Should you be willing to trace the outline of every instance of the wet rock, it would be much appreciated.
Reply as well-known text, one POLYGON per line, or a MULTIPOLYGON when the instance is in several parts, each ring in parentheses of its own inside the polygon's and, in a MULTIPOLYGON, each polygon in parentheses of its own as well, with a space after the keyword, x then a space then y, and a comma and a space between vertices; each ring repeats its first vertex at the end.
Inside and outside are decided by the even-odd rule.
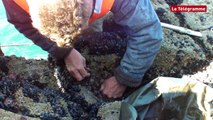
POLYGON ((45 103, 34 102, 33 99, 29 98, 30 97, 25 96, 22 89, 19 89, 15 94, 16 101, 20 108, 23 108, 19 111, 26 115, 31 116, 37 116, 37 117, 44 113, 53 113, 52 107, 51 107, 50 103, 46 101, 45 103), (24 108, 26 109, 23 109, 24 108))
POLYGON ((179 33, 175 33, 171 30, 169 30, 165 29, 164 32, 165 34, 163 43, 159 53, 156 58, 153 65, 147 73, 148 76, 150 73, 153 79, 158 76, 167 76, 180 77, 184 74, 192 74, 200 70, 205 66, 207 66, 210 62, 209 56, 210 54, 202 47, 189 36, 180 34, 179 33), (154 76, 153 72, 154 73, 156 74, 154 76))
POLYGON ((100 107, 98 111, 98 116, 100 116, 102 120, 119 120, 120 111, 121 103, 120 101, 116 101, 114 102, 108 103, 100 107))
POLYGON ((185 24, 191 29, 201 31, 205 30, 213 26, 212 22, 213 16, 212 17, 213 7, 212 8, 213 1, 211 0, 205 0, 207 1, 199 0, 195 1, 191 0, 184 0, 184 4, 195 5, 206 5, 207 7, 207 12, 201 12, 185 13, 179 13, 183 16, 185 24))
POLYGON ((1 118, 0 116, 1 120, 12 120, 10 119, 17 120, 41 120, 38 118, 31 117, 20 115, 21 114, 16 114, 12 112, 1 109, 0 110, 0 114, 1 118))
POLYGON ((122 56, 125 51, 126 51, 127 41, 125 38, 126 37, 125 34, 118 32, 117 33, 111 32, 97 32, 90 34, 86 34, 82 36, 79 37, 74 46, 78 51, 82 52, 85 50, 87 50, 88 53, 86 54, 99 55, 116 54, 122 56))
POLYGON ((182 0, 165 0, 167 4, 172 5, 177 5, 182 3, 184 1, 182 0))
POLYGON ((5 57, 0 56, 0 77, 1 77, 6 74, 7 74, 9 70, 7 66, 6 66, 8 59, 5 57))
POLYGON ((90 91, 84 87, 82 85, 80 94, 83 96, 84 96, 85 100, 89 103, 87 104, 95 104, 98 100, 98 98, 90 91))
POLYGON ((56 66, 47 68, 49 64, 46 60, 26 60, 23 58, 19 58, 12 56, 7 64, 7 65, 11 67, 8 74, 0 79, 0 108, 19 114, 44 120, 49 120, 50 118, 55 120, 68 119, 68 120, 73 119, 85 119, 90 118, 98 120, 97 113, 99 106, 105 103, 105 102, 101 100, 93 94, 94 93, 86 88, 92 84, 85 84, 89 82, 83 82, 86 83, 82 85, 78 82, 73 79, 65 68, 61 69, 60 73, 57 78, 55 74, 53 74, 56 66), (57 84, 58 80, 62 82, 66 81, 67 86, 63 86, 65 91, 62 91, 57 84), (51 81, 51 83, 47 83, 41 82, 41 77, 45 78, 45 80, 49 77, 48 81, 51 81), (53 71, 49 73, 44 75, 44 71, 53 71), (35 69, 41 72, 34 72, 35 69), (15 69, 19 69, 19 71, 15 71, 15 69), (28 66, 29 63, 31 67, 28 66), (37 83, 40 82, 40 84, 37 83))
POLYGON ((14 56, 11 56, 8 61, 7 65, 9 69, 8 74, 16 74, 17 77, 21 80, 28 80, 30 83, 38 85, 37 87, 41 87, 39 88, 45 87, 49 87, 58 88, 55 86, 57 86, 56 82, 52 82, 57 80, 55 79, 54 74, 54 69, 51 69, 51 67, 49 63, 45 60, 33 60, 31 59, 27 60, 24 58, 18 58, 14 56))
POLYGON ((15 102, 14 99, 10 98, 6 98, 4 101, 4 106, 8 108, 13 108, 15 106, 15 102))
MULTIPOLYGON (((5 120, 12 118, 16 120, 25 119, 40 119, 45 120, 54 119, 67 120, 92 119, 96 120, 103 119, 118 119, 119 117, 120 101, 112 102, 101 95, 100 91, 99 91, 101 83, 107 78, 113 75, 114 68, 119 65, 120 60, 125 51, 127 42, 126 36, 119 33, 96 33, 92 35, 82 37, 75 43, 77 48, 87 60, 87 65, 90 69, 91 76, 86 78, 82 82, 77 82, 66 69, 63 62, 60 62, 49 59, 49 62, 45 60, 27 60, 23 58, 13 56, 7 57, 0 57, 0 119, 5 120)), ((212 9, 209 5, 212 2, 207 0, 209 12, 205 13, 194 14, 189 19, 190 13, 172 13, 169 9, 169 5, 174 4, 183 4, 187 3, 186 0, 179 0, 175 1, 165 0, 152 0, 156 11, 161 21, 172 24, 189 28, 195 30, 199 30, 203 33, 203 38, 199 38, 176 32, 168 29, 164 29, 164 41, 161 49, 152 66, 146 74, 144 79, 151 80, 158 76, 166 76, 181 77, 185 74, 193 74, 198 72, 196 71, 205 71, 202 69, 211 62, 213 55, 212 53, 213 35, 210 30, 212 23, 209 19, 211 19, 211 15, 208 15, 212 9)), ((212 66, 208 69, 208 71, 198 77, 194 77, 192 78, 201 80, 212 87, 212 66)), ((203 1, 198 1, 199 4, 203 1)))
POLYGON ((152 3, 155 10, 161 22, 165 22, 166 23, 175 25, 179 26, 180 24, 180 20, 176 14, 171 12, 170 10, 170 6, 167 4, 165 0, 152 0, 152 3))
POLYGON ((210 29, 213 23, 212 20, 212 1, 207 1, 208 12, 197 12, 193 13, 185 12, 179 13, 171 12, 169 7, 174 4, 178 4, 182 5, 186 4, 193 5, 198 5, 205 4, 204 1, 180 0, 174 1, 166 0, 168 1, 158 0, 152 0, 153 5, 160 19, 160 21, 178 26, 185 27, 192 30, 201 31, 204 37, 196 37, 181 33, 171 30, 164 28, 164 40, 160 51, 155 60, 153 65, 147 73, 145 77, 147 79, 152 78, 152 79, 158 76, 166 76, 181 77, 185 74, 193 74, 205 67, 209 65, 211 61, 213 56, 212 38, 212 32, 210 29))

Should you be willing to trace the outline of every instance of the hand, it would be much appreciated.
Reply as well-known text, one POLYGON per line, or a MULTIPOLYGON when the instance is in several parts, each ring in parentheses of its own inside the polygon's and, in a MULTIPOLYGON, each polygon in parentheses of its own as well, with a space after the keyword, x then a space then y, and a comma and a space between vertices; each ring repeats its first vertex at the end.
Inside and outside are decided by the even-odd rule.
POLYGON ((126 89, 126 86, 119 83, 114 76, 112 77, 111 77, 108 79, 107 79, 102 83, 100 91, 102 91, 102 94, 106 95, 108 98, 117 98, 121 97, 126 89))
POLYGON ((65 59, 65 63, 68 71, 70 72, 73 77, 79 81, 83 80, 86 77, 90 75, 87 71, 86 68, 86 61, 84 57, 75 49, 73 47, 73 49, 65 59))

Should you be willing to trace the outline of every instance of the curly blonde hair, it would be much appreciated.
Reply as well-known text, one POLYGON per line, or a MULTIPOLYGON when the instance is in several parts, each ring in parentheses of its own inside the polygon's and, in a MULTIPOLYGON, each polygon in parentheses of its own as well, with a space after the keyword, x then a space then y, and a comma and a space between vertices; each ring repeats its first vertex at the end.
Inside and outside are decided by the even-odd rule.
POLYGON ((74 42, 74 38, 82 32, 82 26, 88 22, 84 19, 86 15, 86 11, 83 6, 84 4, 82 0, 28 0, 29 1, 28 3, 30 8, 30 12, 31 18, 33 22, 33 26, 36 28, 43 34, 49 38, 53 41, 56 42, 59 47, 72 47, 72 43, 74 42))

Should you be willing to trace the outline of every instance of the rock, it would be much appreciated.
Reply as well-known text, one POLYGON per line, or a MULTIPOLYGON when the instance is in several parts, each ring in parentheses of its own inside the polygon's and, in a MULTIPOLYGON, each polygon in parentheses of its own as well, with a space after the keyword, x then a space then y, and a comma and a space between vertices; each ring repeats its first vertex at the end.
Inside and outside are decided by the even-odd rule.
MULTIPOLYGON (((97 114, 98 107, 104 103, 99 99, 89 90, 86 87, 82 86, 78 83, 71 82, 69 81, 74 80, 68 72, 62 77, 57 78, 55 74, 56 66, 48 67, 51 63, 49 63, 45 60, 27 60, 23 58, 19 58, 14 56, 8 57, 9 61, 5 64, 9 69, 8 75, 4 73, 0 80, 0 108, 3 108, 8 111, 14 112, 16 114, 20 114, 31 117, 38 118, 43 120, 47 119, 60 119, 67 120, 85 118, 91 118, 98 119, 97 114), (58 80, 62 80, 65 79, 68 84, 62 92, 57 84, 58 80), (45 75, 45 71, 49 71, 49 73, 45 75), (43 83, 43 79, 46 80, 43 83)), ((0 116, 0 120, 4 118, 4 116, 0 116)), ((65 68, 63 70, 67 72, 65 68)))
POLYGON ((25 113, 29 115, 40 116, 40 114, 45 113, 53 113, 53 111, 50 103, 49 102, 43 103, 37 103, 33 102, 33 99, 24 96, 22 91, 20 88, 15 94, 16 101, 17 103, 20 107, 25 107, 23 108, 27 109, 28 113, 25 113))
POLYGON ((0 56, 0 77, 3 76, 3 73, 7 74, 9 70, 7 66, 6 66, 8 59, 2 56, 0 56))
POLYGON ((191 74, 201 70, 201 68, 208 65, 209 63, 208 57, 208 53, 205 52, 190 36, 184 35, 177 33, 175 33, 171 30, 164 29, 164 33, 165 33, 164 37, 164 41, 161 48, 159 53, 156 58, 150 70, 148 70, 152 73, 148 72, 147 74, 151 74, 155 76, 152 77, 163 76, 167 76, 180 77, 184 74, 191 74), (155 70, 156 75, 152 74, 155 70))
POLYGON ((31 59, 27 60, 24 58, 18 58, 14 56, 11 56, 8 60, 7 67, 10 68, 8 72, 8 74, 16 74, 15 76, 19 77, 19 79, 27 80, 34 84, 38 84, 36 85, 41 88, 48 86, 53 88, 57 88, 58 85, 54 82, 52 81, 56 81, 55 77, 54 76, 54 69, 51 69, 51 65, 45 60, 33 60, 31 59))
POLYGON ((211 0, 204 0, 206 1, 200 0, 195 1, 193 0, 184 0, 183 4, 194 5, 206 5, 207 7, 207 12, 201 12, 185 13, 180 13, 184 19, 183 20, 185 21, 183 21, 188 28, 195 30, 202 31, 207 29, 211 27, 213 27, 212 21, 213 19, 213 14, 212 16, 213 10, 213 1, 211 0))
POLYGON ((165 0, 152 0, 152 3, 155 10, 158 15, 159 18, 161 22, 165 22, 166 23, 175 25, 179 26, 180 25, 180 21, 178 17, 178 15, 177 17, 174 13, 170 12, 170 7, 166 2, 165 0))
POLYGON ((147 73, 145 77, 147 79, 153 79, 158 76, 164 76, 181 77, 185 74, 193 74, 201 70, 205 67, 209 65, 212 59, 213 55, 213 39, 212 32, 210 29, 213 24, 213 20, 212 22, 213 17, 211 13, 213 12, 212 6, 213 2, 209 0, 205 1, 179 0, 172 2, 177 2, 177 4, 183 5, 187 4, 192 5, 200 5, 202 4, 207 5, 208 11, 203 13, 199 12, 191 13, 187 12, 177 13, 171 12, 169 7, 172 4, 170 0, 165 1, 163 0, 152 0, 153 5, 159 17, 161 22, 163 22, 175 25, 202 32, 203 37, 196 37, 185 34, 180 33, 175 31, 164 28, 164 40, 160 51, 155 60, 153 65, 147 73))
POLYGON ((29 117, 17 114, 16 114, 12 112, 1 109, 0 110, 0 114, 1 118, 0 116, 1 120, 9 120, 13 119, 14 120, 41 120, 38 118, 29 117))
POLYGON ((83 97, 84 95, 85 100, 89 103, 87 104, 95 104, 98 100, 98 98, 90 91, 84 87, 82 85, 80 93, 83 97))
MULTIPOLYGON (((79 49, 87 60, 87 65, 90 69, 91 76, 85 79, 81 82, 76 82, 64 66, 62 61, 59 66, 55 61, 49 62, 45 60, 35 60, 22 58, 13 56, 7 57, 0 57, 0 109, 0 119, 5 120, 11 118, 16 120, 23 119, 60 119, 65 120, 80 119, 110 119, 119 119, 119 111, 121 101, 112 102, 101 95, 99 90, 102 82, 113 74, 113 70, 117 66, 125 51, 127 40, 125 36, 121 33, 98 33, 93 36, 83 36, 83 38, 79 38, 77 49, 79 49), (97 40, 101 40, 101 42, 96 42, 97 40)), ((210 29, 212 26, 212 6, 212 1, 207 0, 208 12, 206 13, 172 13, 169 9, 169 5, 174 4, 194 4, 196 1, 186 0, 177 0, 173 1, 169 0, 152 0, 155 9, 161 21, 171 24, 201 31, 204 37, 200 38, 192 36, 164 28, 164 40, 160 51, 151 67, 147 72, 144 78, 149 81, 159 76, 166 76, 181 77, 187 74, 196 74, 192 75, 194 79, 198 79, 212 87, 212 67, 208 67, 205 72, 203 69, 211 63, 213 56, 213 51, 212 47, 213 43, 213 35, 210 29), (202 74, 197 71, 203 71, 203 74, 202 74)), ((200 4, 204 2, 200 0, 195 3, 200 4)))
POLYGON ((177 5, 182 3, 184 1, 182 0, 165 0, 167 4, 172 5, 177 5))
POLYGON ((108 103, 100 107, 98 111, 98 116, 100 116, 102 120, 119 120, 120 110, 121 105, 121 101, 116 101, 114 102, 108 103))

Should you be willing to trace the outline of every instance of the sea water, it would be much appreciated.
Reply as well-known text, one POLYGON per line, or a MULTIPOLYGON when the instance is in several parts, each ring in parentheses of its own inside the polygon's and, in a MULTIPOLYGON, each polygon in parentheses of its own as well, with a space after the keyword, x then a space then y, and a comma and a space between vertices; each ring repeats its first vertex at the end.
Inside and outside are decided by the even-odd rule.
POLYGON ((24 57, 28 59, 42 59, 40 58, 46 59, 48 54, 48 53, 44 51, 39 47, 34 44, 33 43, 32 41, 28 39, 23 35, 17 31, 13 25, 7 22, 7 20, 5 10, 3 5, 2 0, 0 2, 0 45, 2 50, 6 56, 14 55, 20 57, 24 57))

